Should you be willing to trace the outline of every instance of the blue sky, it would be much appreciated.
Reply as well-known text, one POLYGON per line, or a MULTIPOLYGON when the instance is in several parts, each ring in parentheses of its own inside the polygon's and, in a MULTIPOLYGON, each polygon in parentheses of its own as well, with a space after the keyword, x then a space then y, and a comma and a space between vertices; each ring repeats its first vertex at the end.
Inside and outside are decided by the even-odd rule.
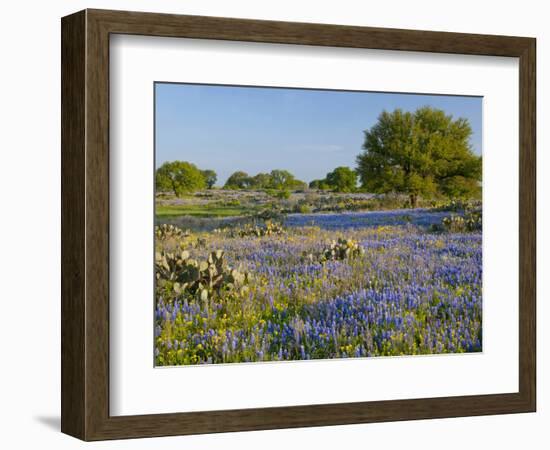
POLYGON ((252 175, 277 169, 287 169, 299 179, 307 182, 323 177, 337 166, 355 167, 355 158, 361 152, 364 136, 363 132, 376 123, 377 118, 382 111, 398 108, 411 111, 426 105, 442 109, 456 118, 468 118, 473 130, 471 145, 475 153, 481 154, 482 130, 482 97, 404 94, 249 87, 156 83, 156 167, 166 161, 179 160, 192 162, 202 169, 214 169, 218 175, 218 185, 222 185, 230 174, 240 169, 252 175))

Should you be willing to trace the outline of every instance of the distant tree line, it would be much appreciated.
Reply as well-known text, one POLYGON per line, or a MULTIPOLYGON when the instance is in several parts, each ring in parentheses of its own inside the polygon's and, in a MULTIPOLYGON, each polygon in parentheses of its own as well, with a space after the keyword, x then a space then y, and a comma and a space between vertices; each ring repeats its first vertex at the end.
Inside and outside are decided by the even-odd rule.
POLYGON ((263 189, 286 190, 298 190, 307 188, 307 184, 304 182, 295 178, 293 174, 286 170, 275 169, 268 173, 259 173, 254 176, 249 176, 246 172, 240 171, 234 172, 227 180, 224 186, 224 189, 263 189))
MULTIPOLYGON (((482 157, 474 154, 469 143, 472 132, 469 122, 462 118, 455 119, 441 110, 429 107, 422 107, 413 112, 406 112, 398 108, 392 112, 382 111, 376 124, 364 132, 363 150, 356 158, 357 165, 355 169, 341 166, 328 173, 324 179, 313 180, 309 185, 310 189, 330 190, 336 192, 353 192, 357 190, 373 193, 402 193, 408 195, 411 207, 415 207, 419 196, 431 197, 437 195, 451 198, 478 197, 481 191, 482 157)), ((178 196, 198 190, 213 188, 217 180, 216 172, 212 170, 201 170, 190 162, 174 161, 165 163, 156 171, 156 188, 160 191, 171 191, 178 196)), ((287 191, 306 189, 308 185, 286 170, 277 169, 267 173, 259 173, 253 176, 241 171, 234 172, 225 182, 223 189, 245 190, 264 189, 287 191)))

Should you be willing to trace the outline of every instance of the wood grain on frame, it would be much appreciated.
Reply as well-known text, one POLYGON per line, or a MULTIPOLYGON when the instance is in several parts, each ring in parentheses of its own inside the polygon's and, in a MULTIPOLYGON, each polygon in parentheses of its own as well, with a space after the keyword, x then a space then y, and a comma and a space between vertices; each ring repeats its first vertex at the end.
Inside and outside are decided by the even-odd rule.
POLYGON ((85 435, 84 417, 82 412, 85 407, 85 363, 84 359, 85 343, 85 316, 84 312, 85 300, 85 255, 84 244, 85 226, 84 187, 85 132, 85 13, 77 13, 62 20, 62 92, 62 126, 61 133, 62 155, 61 163, 62 183, 61 187, 62 201, 61 207, 62 255, 61 261, 62 315, 61 345, 62 359, 61 381, 62 385, 62 408, 61 426, 62 430, 81 437, 85 435))
POLYGON ((62 431, 84 440, 112 439, 360 423, 523 412, 534 411, 536 406, 535 258, 536 254, 535 169, 536 128, 535 121, 535 39, 529 38, 282 22, 98 10, 85 10, 62 19, 62 431), (519 350, 519 393, 283 407, 134 416, 109 417, 109 35, 113 33, 290 44, 518 57, 520 62, 520 140, 519 145, 520 173, 519 350))

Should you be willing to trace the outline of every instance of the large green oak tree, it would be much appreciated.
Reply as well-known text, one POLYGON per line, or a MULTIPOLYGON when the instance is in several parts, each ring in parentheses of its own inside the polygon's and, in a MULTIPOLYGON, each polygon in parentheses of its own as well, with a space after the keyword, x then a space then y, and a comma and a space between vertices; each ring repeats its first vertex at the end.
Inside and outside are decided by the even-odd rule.
POLYGON ((394 192, 408 194, 411 207, 416 207, 418 196, 444 195, 453 198, 473 197, 479 195, 482 170, 482 157, 474 154, 469 142, 472 132, 469 122, 462 118, 455 119, 441 110, 429 107, 422 107, 413 112, 406 112, 400 109, 389 112, 385 111, 381 113, 376 124, 364 132, 365 136, 362 153, 357 156, 357 171, 363 188, 368 191, 378 193, 394 192))

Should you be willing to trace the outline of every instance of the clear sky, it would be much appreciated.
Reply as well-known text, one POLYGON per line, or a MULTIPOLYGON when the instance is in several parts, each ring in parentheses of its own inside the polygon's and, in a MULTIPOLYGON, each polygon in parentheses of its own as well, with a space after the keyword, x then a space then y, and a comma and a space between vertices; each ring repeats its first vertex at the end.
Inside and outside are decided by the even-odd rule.
POLYGON ((381 93, 272 88, 156 83, 156 167, 166 161, 179 160, 192 162, 202 169, 214 169, 218 175, 218 185, 223 185, 228 176, 236 170, 242 170, 251 175, 276 169, 286 169, 305 182, 323 177, 337 166, 355 167, 355 158, 360 153, 364 138, 363 132, 375 124, 380 113, 384 110, 392 111, 396 108, 411 111, 427 105, 441 109, 456 118, 461 117, 468 119, 473 129, 471 145, 476 154, 481 154, 482 130, 482 97, 381 93))

